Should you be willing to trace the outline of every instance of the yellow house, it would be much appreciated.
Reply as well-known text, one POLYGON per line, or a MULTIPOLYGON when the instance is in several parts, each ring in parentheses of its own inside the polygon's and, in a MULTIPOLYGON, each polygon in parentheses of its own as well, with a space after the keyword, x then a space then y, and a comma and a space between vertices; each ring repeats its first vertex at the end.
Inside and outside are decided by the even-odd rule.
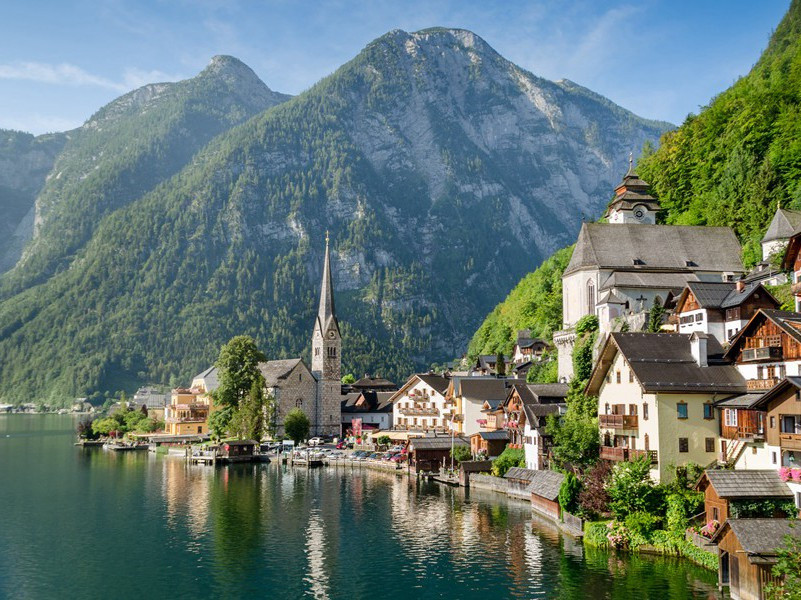
POLYGON ((586 390, 589 395, 598 395, 598 410, 601 439, 601 459, 613 461, 629 460, 645 455, 651 457, 651 479, 664 482, 673 477, 675 467, 694 463, 705 467, 716 460, 720 434, 719 411, 715 410, 715 402, 746 393, 745 380, 735 367, 722 361, 723 349, 715 338, 702 333, 684 334, 663 334, 616 332, 609 335, 602 349, 586 390))
POLYGON ((172 435, 208 434, 208 419, 215 409, 211 393, 217 386, 216 368, 212 367, 194 378, 190 388, 177 388, 172 390, 171 403, 165 407, 165 429, 167 434, 172 435))

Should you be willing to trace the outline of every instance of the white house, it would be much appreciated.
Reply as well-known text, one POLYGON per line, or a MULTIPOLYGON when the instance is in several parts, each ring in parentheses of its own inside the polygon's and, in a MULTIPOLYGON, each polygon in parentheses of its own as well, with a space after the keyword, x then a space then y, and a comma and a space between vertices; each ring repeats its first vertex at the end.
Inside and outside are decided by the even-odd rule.
POLYGON ((455 403, 446 399, 446 393, 450 383, 450 379, 444 376, 431 374, 415 374, 398 390, 389 399, 393 407, 393 429, 411 431, 450 431, 456 411, 455 403))

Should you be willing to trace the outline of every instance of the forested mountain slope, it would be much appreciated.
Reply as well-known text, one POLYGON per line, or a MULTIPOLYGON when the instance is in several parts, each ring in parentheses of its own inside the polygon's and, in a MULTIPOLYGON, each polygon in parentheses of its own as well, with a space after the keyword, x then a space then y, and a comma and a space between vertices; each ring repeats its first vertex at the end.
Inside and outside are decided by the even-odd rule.
MULTIPOLYGON (((45 280, 49 275, 66 266, 92 235, 103 216, 141 197, 185 166, 213 137, 272 106, 286 100, 288 96, 272 92, 242 61, 226 56, 216 56, 197 77, 179 82, 150 84, 124 95, 101 109, 82 126, 61 136, 63 145, 35 202, 34 219, 25 223, 27 229, 19 234, 35 240, 25 250, 21 265, 0 282, 0 293, 3 297, 45 280)), ((16 246, 2 261, 9 268, 19 257, 16 246)))
MULTIPOLYGON (((801 208, 801 0, 794 0, 759 60, 748 74, 715 98, 697 116, 691 115, 679 129, 663 134, 658 150, 646 147, 637 167, 638 174, 650 183, 663 208, 660 219, 664 223, 734 227, 744 246, 744 262, 753 264, 762 257, 759 243, 779 203, 784 207, 801 208)), ((489 314, 472 339, 469 348, 470 354, 507 352, 512 348, 514 332, 521 327, 548 333, 557 321, 551 312, 540 307, 561 305, 561 284, 544 288, 540 282, 556 280, 570 259, 566 249, 521 281, 504 301, 489 314)))
POLYGON ((0 304, 0 394, 5 399, 42 398, 52 401, 146 381, 183 381, 214 359, 221 343, 237 333, 252 334, 269 356, 280 358, 308 352, 326 229, 331 231, 334 278, 346 371, 378 373, 396 379, 458 351, 502 289, 507 289, 525 272, 575 236, 583 216, 597 214, 625 166, 629 150, 657 137, 671 126, 641 119, 574 83, 545 81, 516 67, 469 31, 437 29, 413 33, 393 31, 370 44, 353 60, 303 94, 270 109, 214 139, 185 168, 142 197, 106 213, 70 264, 41 285, 28 288, 36 248, 5 281, 6 300, 0 304))

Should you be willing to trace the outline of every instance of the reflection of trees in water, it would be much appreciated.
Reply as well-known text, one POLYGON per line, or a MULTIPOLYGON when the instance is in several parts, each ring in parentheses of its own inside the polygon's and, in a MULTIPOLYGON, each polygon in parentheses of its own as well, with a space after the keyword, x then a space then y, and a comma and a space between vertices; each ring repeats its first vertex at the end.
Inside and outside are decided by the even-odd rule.
POLYGON ((211 510, 212 545, 214 550, 215 572, 226 582, 231 584, 231 592, 241 591, 241 582, 237 580, 258 569, 258 564, 261 560, 262 517, 263 513, 262 500, 262 492, 259 480, 262 474, 251 465, 232 465, 215 470, 215 479, 211 482, 209 503, 211 510))

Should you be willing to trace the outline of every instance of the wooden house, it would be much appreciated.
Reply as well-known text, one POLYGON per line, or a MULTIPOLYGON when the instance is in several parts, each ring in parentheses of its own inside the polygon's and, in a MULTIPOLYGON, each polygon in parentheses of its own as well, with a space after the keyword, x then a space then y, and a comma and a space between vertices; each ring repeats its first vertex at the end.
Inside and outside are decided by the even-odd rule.
POLYGON ((759 309, 732 340, 723 358, 734 363, 745 379, 748 391, 768 391, 787 375, 797 375, 801 373, 801 314, 797 313, 770 309, 759 309))
POLYGON ((505 450, 509 442, 509 431, 505 430, 496 430, 492 431, 479 431, 470 436, 471 451, 474 456, 482 454, 488 457, 497 457, 505 450))
POLYGON ((532 337, 530 330, 519 330, 517 333, 517 339, 512 354, 512 361, 516 366, 528 362, 540 361, 545 353, 550 350, 550 345, 545 341, 538 338, 532 337))
POLYGON ((801 468, 801 376, 788 376, 764 395, 755 403, 754 408, 764 411, 765 435, 767 448, 770 455, 770 463, 773 468, 796 466, 801 468))
POLYGON ((749 392, 744 394, 725 399, 715 403, 715 408, 718 412, 720 427, 720 440, 718 460, 737 469, 765 469, 771 466, 768 452, 765 443, 765 413, 754 405, 762 398, 763 392, 749 392))
POLYGON ((217 453, 218 460, 225 462, 249 462, 253 460, 256 453, 256 449, 260 445, 255 440, 235 440, 221 443, 218 448, 217 453))
POLYGON ((795 310, 801 312, 801 231, 790 236, 784 256, 782 265, 783 269, 792 273, 792 283, 791 290, 795 300, 795 310))
POLYGON ((673 319, 678 324, 678 333, 688 333, 699 332, 713 335, 721 344, 725 343, 737 333, 760 308, 771 309, 778 309, 780 304, 761 283, 746 284, 741 280, 736 282, 712 282, 690 281, 677 299, 673 319))
POLYGON ((525 450, 526 467, 530 469, 539 469, 548 468, 550 455, 551 439, 546 433, 547 416, 564 414, 566 410, 565 400, 568 388, 567 384, 535 384, 515 383, 510 387, 508 396, 503 405, 505 412, 506 425, 510 433, 510 439, 513 444, 519 445, 525 450))
MULTIPOLYGON (((722 523, 731 517, 736 518, 738 514, 738 503, 765 499, 778 500, 792 500, 792 493, 786 483, 781 480, 776 470, 738 470, 714 469, 705 471, 696 485, 696 490, 704 493, 705 512, 707 522, 714 520, 722 523)), ((760 515, 767 518, 788 517, 784 513, 760 515)))
POLYGON ((796 526, 792 521, 785 519, 728 519, 712 538, 718 549, 719 562, 718 575, 720 588, 728 587, 732 600, 765 600, 765 586, 781 582, 772 573, 772 567, 777 563, 777 550, 785 545, 785 536, 801 537, 801 527, 796 526))

